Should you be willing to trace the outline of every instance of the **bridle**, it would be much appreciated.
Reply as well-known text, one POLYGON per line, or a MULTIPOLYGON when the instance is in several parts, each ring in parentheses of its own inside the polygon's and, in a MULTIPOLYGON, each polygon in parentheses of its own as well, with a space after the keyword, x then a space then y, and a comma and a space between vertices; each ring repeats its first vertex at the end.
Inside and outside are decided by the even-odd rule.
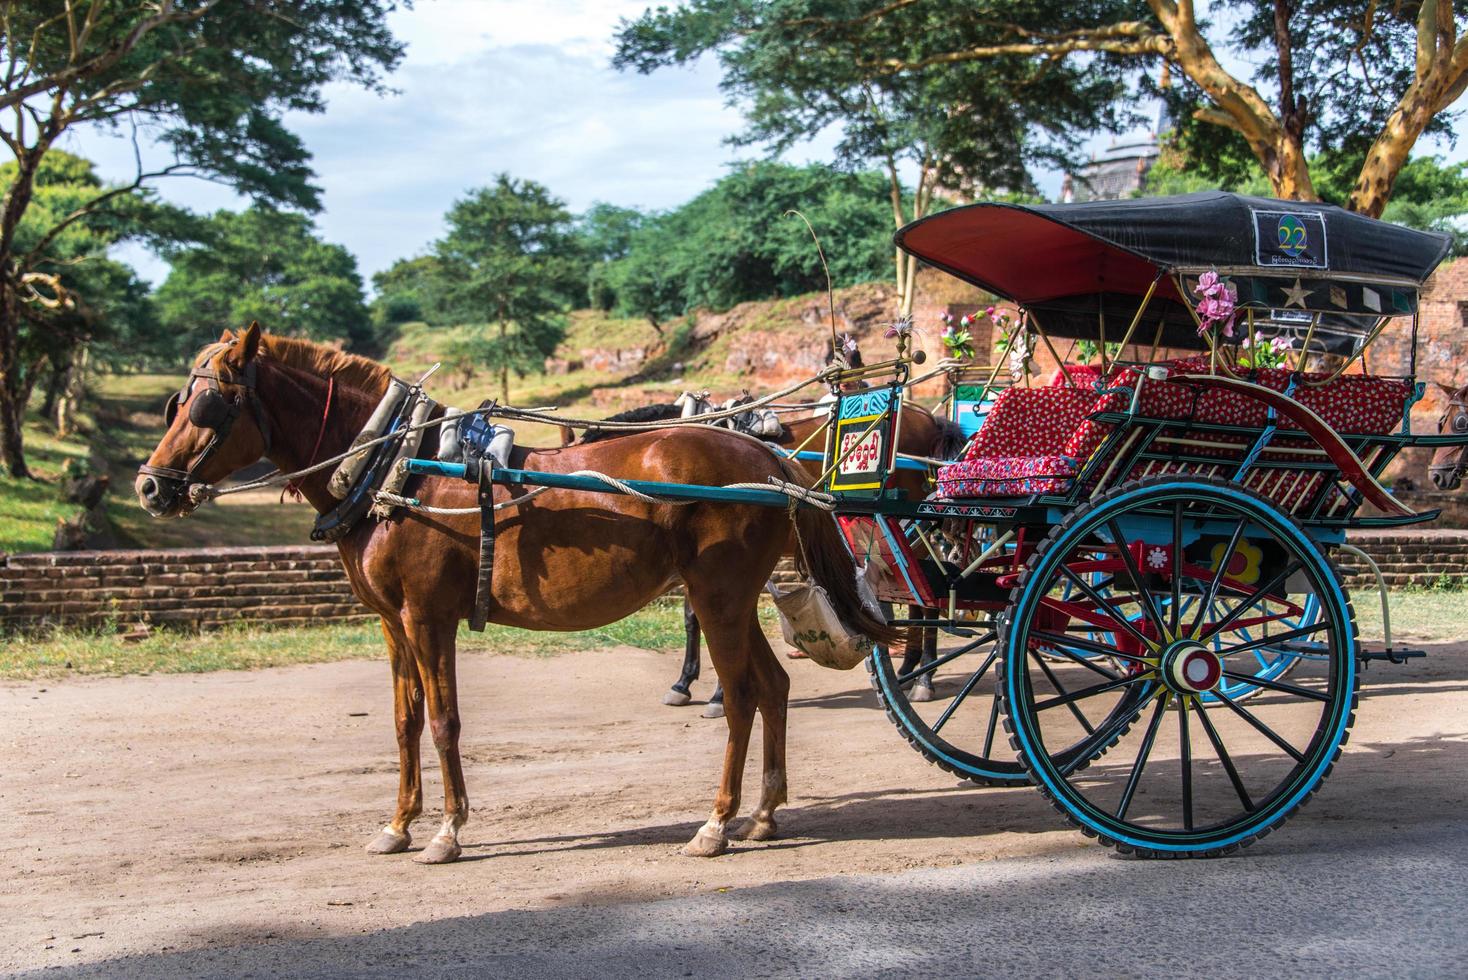
POLYGON ((257 363, 253 359, 246 364, 240 377, 222 377, 219 372, 207 366, 217 354, 234 346, 235 340, 211 347, 201 360, 203 366, 192 368, 185 386, 170 396, 164 407, 165 424, 171 428, 181 407, 187 404, 189 420, 195 427, 211 431, 210 440, 186 470, 143 464, 139 469, 140 474, 165 479, 174 485, 164 504, 171 508, 179 495, 197 483, 195 473, 223 446, 247 401, 264 445, 264 453, 270 452, 271 440, 268 419, 257 392, 257 363), (241 389, 230 397, 224 393, 222 384, 241 389), (205 383, 196 390, 197 381, 205 383))
MULTIPOLYGON (((1439 421, 1438 431, 1441 435, 1450 425, 1453 435, 1468 436, 1468 406, 1462 398, 1468 389, 1463 389, 1454 394, 1450 399, 1447 407, 1439 421)), ((1450 473, 1450 481, 1453 486, 1457 486, 1468 471, 1468 446, 1459 446, 1456 462, 1449 464, 1430 464, 1429 469, 1430 474, 1450 473)))

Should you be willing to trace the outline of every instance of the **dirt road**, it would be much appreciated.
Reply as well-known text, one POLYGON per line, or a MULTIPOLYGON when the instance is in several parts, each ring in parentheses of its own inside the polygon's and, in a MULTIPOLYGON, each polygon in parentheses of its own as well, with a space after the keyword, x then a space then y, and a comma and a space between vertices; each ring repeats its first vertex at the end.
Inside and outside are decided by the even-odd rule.
MULTIPOLYGON (((677 667, 674 656, 622 648, 538 660, 472 654, 461 659, 465 762, 474 815, 464 832, 465 858, 453 867, 420 868, 406 856, 370 857, 360 849, 389 815, 397 781, 386 663, 356 662, 262 671, 0 686, 0 742, 7 750, 0 800, 10 834, 0 862, 0 967, 9 971, 244 944, 293 942, 398 929, 417 923, 508 910, 625 903, 836 875, 876 874, 987 861, 1068 860, 1095 846, 1073 831, 1031 789, 971 790, 921 761, 877 711, 863 671, 836 673, 792 662, 791 798, 777 842, 745 844, 710 862, 675 853, 708 814, 724 740, 724 725, 656 702, 677 667)), ((1283 830, 1236 859, 1195 865, 1199 876, 1250 860, 1278 875, 1299 855, 1318 862, 1360 842, 1377 850, 1395 832, 1420 837, 1463 825, 1468 791, 1468 645, 1436 646, 1426 663, 1372 668, 1348 753, 1317 799, 1283 830)), ((441 790, 431 766, 419 843, 430 837, 441 790)), ((1110 862, 1123 877, 1155 863, 1110 862)))

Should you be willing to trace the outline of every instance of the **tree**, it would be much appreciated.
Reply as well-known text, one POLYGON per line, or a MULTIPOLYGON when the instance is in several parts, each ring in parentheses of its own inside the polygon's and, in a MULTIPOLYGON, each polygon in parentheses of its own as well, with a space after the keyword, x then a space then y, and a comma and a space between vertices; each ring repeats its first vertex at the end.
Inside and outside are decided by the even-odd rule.
MULTIPOLYGON (((31 205, 14 232, 13 248, 27 259, 23 286, 29 291, 13 336, 15 368, 12 377, 18 403, 25 405, 38 384, 45 390, 44 414, 49 416, 74 373, 75 353, 86 344, 97 344, 102 358, 123 346, 141 346, 156 338, 157 332, 146 287, 129 267, 106 257, 109 248, 123 239, 140 235, 145 222, 165 224, 173 215, 139 191, 114 196, 108 210, 89 223, 62 224, 66 216, 107 190, 89 161, 61 151, 52 151, 35 174, 31 205)), ((9 190, 17 176, 16 163, 0 164, 0 188, 9 190)))
POLYGON ((371 323, 355 258, 345 247, 320 240, 309 218, 299 213, 253 207, 242 212, 219 211, 207 220, 197 233, 199 242, 188 246, 163 249, 173 268, 156 295, 160 320, 173 338, 175 353, 191 351, 229 329, 257 320, 278 331, 319 340, 342 340, 356 348, 372 340, 371 323))
POLYGON ((499 376, 502 400, 509 401, 509 373, 521 375, 541 369, 564 335, 564 312, 584 294, 584 261, 576 239, 572 217, 563 203, 538 183, 500 174, 492 185, 472 191, 454 204, 447 215, 448 233, 432 247, 437 283, 434 314, 439 323, 482 324, 456 345, 450 356, 490 366, 499 376))
MULTIPOLYGON (((1359 151, 1361 160, 1346 204, 1357 212, 1380 217, 1414 145, 1425 132, 1451 133, 1450 109, 1468 86, 1468 37, 1461 36, 1468 15, 1448 0, 1386 4, 1345 0, 1273 0, 1269 3, 1212 5, 1215 22, 1199 16, 1193 0, 1086 0, 1078 3, 1020 0, 958 6, 937 0, 832 0, 815 10, 782 2, 693 0, 680 6, 674 15, 714 17, 718 7, 735 7, 744 32, 773 31, 817 45, 834 44, 856 53, 866 72, 923 75, 955 64, 987 62, 1000 74, 1015 56, 1049 68, 1078 62, 1098 70, 1163 67, 1166 79, 1180 78, 1168 97, 1187 111, 1180 121, 1197 132, 1205 148, 1211 131, 1244 140, 1278 197, 1317 199, 1308 156, 1311 149, 1359 151), (1214 46, 1231 47, 1259 60, 1260 66, 1252 81, 1225 69, 1214 46)), ((1143 81, 1149 90, 1163 83, 1143 81)))
POLYGON ((616 303, 616 292, 607 278, 611 263, 624 259, 629 253, 635 236, 647 223, 650 217, 637 209, 596 202, 577 220, 577 235, 580 246, 588 261, 587 278, 587 299, 591 307, 606 312, 612 310, 616 303))
MULTIPOLYGON (((722 87, 744 111, 748 127, 731 142, 768 147, 773 156, 837 127, 842 135, 835 150, 839 164, 850 171, 879 168, 886 177, 885 195, 894 229, 926 215, 941 191, 1033 190, 1030 166, 1072 163, 1083 133, 1119 125, 1122 85, 1116 76, 1077 64, 1055 64, 1013 54, 993 65, 965 61, 931 65, 921 72, 893 72, 871 62, 867 53, 875 36, 884 46, 906 49, 912 40, 901 31, 889 34, 882 10, 870 4, 824 0, 693 0, 672 11, 662 7, 621 26, 615 65, 647 72, 666 65, 685 64, 715 50, 724 70, 722 87), (851 16, 862 14, 872 29, 817 29, 836 10, 851 16)), ((900 312, 910 312, 918 261, 892 248, 900 312)), ((923 29, 957 40, 938 18, 924 23, 923 29)))
POLYGON ((804 222, 785 215, 792 209, 803 212, 820 236, 834 285, 839 286, 880 279, 891 266, 891 223, 886 175, 873 172, 849 173, 824 165, 795 166, 763 160, 738 166, 708 190, 673 211, 651 217, 632 237, 627 256, 609 264, 608 279, 622 315, 643 316, 656 325, 697 307, 726 309, 742 301, 800 294, 827 288, 824 268, 804 222))
POLYGON ((386 28, 385 15, 398 4, 392 0, 6 0, 0 8, 1 55, 0 134, 16 166, 0 207, 0 460, 12 475, 26 475, 21 425, 28 372, 21 349, 22 323, 48 304, 74 302, 76 298, 56 293, 40 268, 51 238, 76 225, 106 219, 109 211, 151 179, 170 174, 191 174, 224 181, 254 199, 311 210, 320 204, 303 145, 283 124, 286 111, 321 111, 324 84, 340 78, 379 88, 382 73, 395 66, 403 50, 386 28), (149 172, 140 167, 131 183, 101 189, 40 232, 29 249, 17 237, 34 199, 41 166, 64 133, 86 126, 146 126, 153 137, 176 155, 173 163, 149 172))

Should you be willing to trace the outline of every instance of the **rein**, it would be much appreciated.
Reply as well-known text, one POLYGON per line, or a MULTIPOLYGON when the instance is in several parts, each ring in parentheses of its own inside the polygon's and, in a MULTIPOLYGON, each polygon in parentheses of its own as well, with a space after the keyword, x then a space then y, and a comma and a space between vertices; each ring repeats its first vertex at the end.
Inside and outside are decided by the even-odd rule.
MULTIPOLYGON (((307 463, 308 468, 315 464, 326 429, 333 400, 335 375, 331 375, 328 379, 327 394, 318 433, 307 463)), ((282 503, 286 494, 290 494, 298 502, 303 499, 299 478, 294 478, 283 484, 281 496, 282 503)))

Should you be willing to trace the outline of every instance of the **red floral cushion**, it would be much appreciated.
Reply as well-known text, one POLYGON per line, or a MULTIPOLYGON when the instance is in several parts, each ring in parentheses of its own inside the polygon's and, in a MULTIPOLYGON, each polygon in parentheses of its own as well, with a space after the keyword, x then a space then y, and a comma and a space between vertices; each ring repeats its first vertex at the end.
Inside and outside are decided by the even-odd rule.
MULTIPOLYGON (((1068 366, 1078 386, 1068 386, 1058 372, 1048 388, 1010 388, 1002 392, 962 459, 938 469, 938 493, 948 496, 989 496, 1063 492, 1112 429, 1088 417, 1096 412, 1125 410, 1127 397, 1123 392, 1097 393, 1095 369, 1068 366)), ((1306 375, 1293 396, 1345 435, 1391 433, 1400 423, 1412 386, 1404 380, 1347 374, 1323 385, 1310 385, 1324 375, 1306 375)), ((1246 395, 1220 390, 1203 390, 1171 381, 1146 380, 1138 401, 1138 412, 1147 416, 1256 428, 1268 424, 1268 408, 1246 395)), ((1312 493, 1320 481, 1314 477, 1285 477, 1278 470, 1255 472, 1247 483, 1286 506, 1312 493)), ((1290 372, 1283 369, 1261 369, 1247 372, 1244 379, 1281 392, 1289 388, 1290 372)), ((1206 355, 1168 363, 1170 376, 1206 373, 1210 363, 1206 355)), ((1107 380, 1112 388, 1135 388, 1140 372, 1130 367, 1107 380)), ((1239 449, 1191 446, 1190 454, 1236 458, 1239 449)), ((1248 445, 1249 437, 1210 433, 1205 441, 1248 445)), ((1170 464, 1154 472, 1181 472, 1198 468, 1198 464, 1170 464)))

